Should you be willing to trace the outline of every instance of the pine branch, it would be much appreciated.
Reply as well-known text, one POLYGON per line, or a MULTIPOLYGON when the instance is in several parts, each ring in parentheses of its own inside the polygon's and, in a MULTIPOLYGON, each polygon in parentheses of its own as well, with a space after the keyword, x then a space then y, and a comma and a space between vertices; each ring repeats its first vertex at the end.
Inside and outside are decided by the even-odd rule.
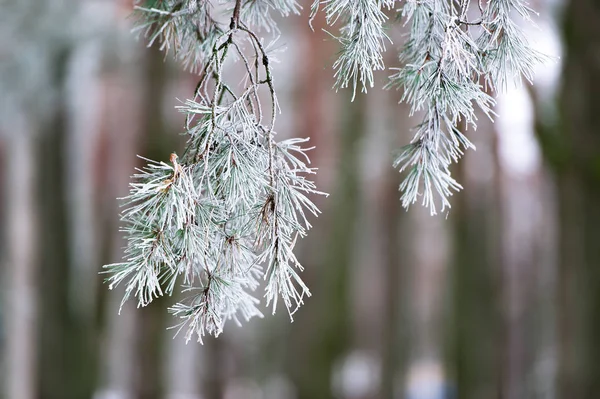
MULTIPOLYGON (((300 11, 295 0, 226 0, 227 22, 216 15, 210 3, 193 0, 152 0, 136 5, 137 30, 147 35, 149 44, 158 43, 161 49, 183 63, 184 67, 198 73, 199 80, 192 97, 176 108, 186 115, 185 127, 188 139, 180 159, 173 153, 169 163, 151 161, 134 176, 122 216, 127 242, 124 261, 105 266, 111 288, 125 284, 124 301, 133 296, 144 307, 156 297, 173 292, 177 286, 193 295, 168 310, 179 319, 178 330, 186 328, 186 340, 221 334, 227 320, 239 321, 262 315, 253 294, 262 278, 266 280, 265 295, 267 304, 275 311, 280 298, 291 317, 311 293, 299 275, 303 269, 294 253, 295 244, 311 228, 307 215, 320 213, 309 197, 322 194, 308 178, 314 173, 303 145, 307 139, 276 140, 276 120, 280 110, 271 65, 272 54, 257 31, 279 32, 271 11, 286 16, 300 11), (232 59, 243 66, 242 84, 225 80, 224 67, 232 59)), ((466 149, 476 148, 457 127, 459 121, 475 130, 478 112, 492 118, 494 99, 485 90, 503 90, 511 81, 532 80, 534 65, 546 58, 530 46, 514 15, 530 20, 533 12, 522 0, 472 1, 466 0, 405 0, 401 14, 410 31, 399 58, 403 66, 394 71, 387 86, 403 89, 402 99, 411 105, 411 114, 423 115, 411 143, 403 148, 393 165, 407 174, 400 186, 402 205, 407 208, 419 200, 434 214, 451 207, 449 197, 462 188, 450 173, 451 165, 459 160, 466 149), (476 18, 469 16, 469 8, 475 9, 476 18)), ((353 87, 353 98, 359 85, 362 91, 374 86, 375 71, 384 69, 383 56, 388 41, 385 10, 394 8, 395 0, 316 0, 311 7, 310 24, 322 3, 329 26, 339 25, 340 54, 334 65, 337 88, 353 87)))
POLYGON ((513 10, 528 19, 531 10, 518 0, 503 0, 487 2, 485 8, 480 0, 477 5, 481 17, 473 22, 466 19, 470 1, 462 1, 458 4, 444 0, 408 0, 402 10, 402 15, 410 26, 410 35, 399 58, 406 65, 390 77, 389 87, 401 88, 404 92, 402 100, 411 104, 411 114, 422 111, 425 115, 423 121, 417 128, 412 143, 402 149, 394 164, 401 172, 408 169, 408 174, 400 186, 402 205, 407 208, 422 196, 422 204, 430 209, 431 214, 436 214, 440 202, 442 212, 451 206, 448 198, 463 187, 452 178, 450 171, 451 164, 458 161, 466 149, 476 147, 455 127, 459 121, 476 130, 477 110, 491 119, 493 115, 494 99, 485 91, 484 82, 492 89, 505 89, 509 81, 519 82, 522 76, 531 81, 533 66, 544 58, 530 47, 523 33, 509 16, 513 10))
MULTIPOLYGON (((232 5, 229 24, 225 26, 212 16, 209 3, 167 0, 158 2, 152 7, 137 7, 146 19, 140 25, 147 33, 151 42, 158 40, 166 53, 172 49, 185 64, 200 72, 194 96, 176 108, 186 115, 187 143, 181 159, 173 154, 170 165, 152 161, 135 176, 123 216, 128 243, 124 262, 105 266, 111 288, 123 282, 126 288, 124 300, 135 295, 139 306, 145 306, 158 296, 172 293, 177 285, 193 295, 170 308, 169 312, 179 319, 178 330, 186 329, 186 340, 196 337, 200 343, 206 334, 219 336, 227 320, 239 321, 262 315, 252 291, 258 289, 260 277, 266 279, 266 301, 275 309, 279 296, 291 316, 310 293, 300 277, 301 266, 292 251, 297 238, 305 236, 310 226, 304 211, 316 216, 319 211, 306 195, 321 194, 307 176, 315 172, 294 154, 298 154, 308 162, 307 151, 299 146, 305 138, 276 142, 275 124, 279 108, 270 62, 271 55, 261 39, 246 23, 252 4, 238 0, 232 5), (245 77, 241 84, 232 84, 224 78, 224 66, 230 58, 243 64, 245 77), (270 104, 266 106, 259 95, 261 87, 268 91, 270 104), (270 119, 262 115, 265 106, 271 109, 270 119), (193 34, 199 30, 210 33, 210 37, 193 34), (268 271, 263 274, 263 263, 268 271)), ((295 3, 277 2, 269 5, 285 14, 296 10, 295 3)))

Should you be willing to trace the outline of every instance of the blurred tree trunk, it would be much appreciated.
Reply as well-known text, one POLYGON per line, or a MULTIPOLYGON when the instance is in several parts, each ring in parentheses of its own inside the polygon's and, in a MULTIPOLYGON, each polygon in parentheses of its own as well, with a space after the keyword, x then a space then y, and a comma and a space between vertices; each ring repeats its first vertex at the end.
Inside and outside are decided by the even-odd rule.
POLYGON ((400 228, 403 218, 401 212, 401 205, 398 199, 398 172, 388 165, 382 198, 383 198, 383 205, 380 212, 381 222, 384 232, 383 241, 384 250, 383 323, 381 349, 381 374, 380 399, 398 399, 401 391, 398 386, 398 373, 401 369, 401 353, 405 343, 400 332, 401 308, 400 304, 403 299, 407 299, 401 281, 403 265, 400 255, 405 248, 401 245, 407 238, 400 228))
MULTIPOLYGON (((163 103, 167 81, 167 72, 163 57, 158 49, 143 50, 142 62, 119 65, 119 73, 106 79, 106 113, 110 114, 108 129, 113 136, 107 164, 111 166, 107 176, 110 195, 106 199, 106 203, 115 204, 105 211, 111 221, 106 232, 110 239, 110 253, 109 262, 117 261, 122 255, 123 240, 117 232, 119 222, 117 216, 119 211, 116 206, 115 197, 122 197, 126 191, 134 165, 139 168, 145 161, 133 157, 137 153, 148 158, 161 161, 168 161, 169 153, 177 147, 174 142, 177 136, 165 131, 163 103)), ((143 308, 136 308, 133 298, 123 308, 123 313, 119 318, 117 311, 123 293, 121 288, 111 292, 106 310, 108 314, 108 331, 105 339, 106 353, 103 359, 105 385, 102 390, 107 397, 143 399, 162 398, 163 389, 164 353, 166 304, 164 299, 158 298, 150 305, 143 308)), ((140 49, 132 41, 126 49, 133 54, 140 49)))
POLYGON ((585 388, 585 369, 584 352, 587 346, 583 339, 587 322, 585 308, 589 299, 586 293, 585 271, 586 265, 585 256, 586 238, 582 227, 585 223, 585 202, 580 180, 575 171, 570 170, 558 173, 557 180, 560 225, 559 229, 559 247, 560 253, 558 275, 558 351, 559 379, 558 394, 559 398, 574 397, 594 397, 592 396, 582 396, 585 388))
POLYGON ((90 397, 94 389, 96 376, 95 357, 95 347, 89 340, 84 320, 77 313, 69 300, 71 273, 74 266, 70 254, 69 210, 67 198, 68 185, 73 183, 67 179, 67 166, 69 162, 67 147, 67 125, 66 82, 67 66, 71 54, 70 48, 64 47, 55 53, 53 83, 57 89, 57 99, 54 104, 53 118, 41 131, 38 154, 40 183, 39 190, 41 255, 40 260, 40 290, 41 294, 39 339, 40 345, 40 357, 41 397, 50 398, 90 397))
MULTIPOLYGON (((107 207, 102 211, 106 220, 103 232, 105 243, 103 264, 117 262, 123 256, 124 238, 122 233, 118 232, 120 208, 116 199, 126 195, 131 174, 139 164, 133 154, 140 153, 139 142, 142 135, 142 89, 145 79, 139 74, 140 62, 120 64, 115 73, 108 73, 102 77, 105 130, 106 151, 99 166, 99 172, 104 175, 104 186, 102 202, 107 207)), ((132 398, 136 379, 137 328, 135 304, 131 301, 125 304, 119 315, 119 307, 124 290, 123 286, 109 292, 104 285, 102 292, 106 303, 104 307, 106 324, 103 340, 102 361, 102 384, 101 391, 107 391, 106 396, 99 397, 121 398, 132 398)), ((126 51, 135 52, 139 48, 129 42, 126 51)))
POLYGON ((456 383, 456 397, 462 399, 501 398, 499 373, 500 369, 499 354, 504 343, 501 339, 498 296, 501 288, 499 243, 501 230, 500 218, 496 211, 499 207, 498 200, 500 194, 494 135, 492 125, 482 122, 477 135, 486 142, 484 146, 479 143, 477 152, 467 152, 465 160, 459 163, 460 170, 458 180, 464 182, 465 190, 456 196, 450 216, 454 222, 454 262, 451 279, 453 300, 451 337, 454 342, 449 345, 451 365, 449 369, 453 372, 456 383), (492 178, 487 181, 475 181, 466 173, 467 169, 474 167, 480 172, 492 167, 492 178), (488 162, 487 167, 479 163, 488 162))
POLYGON ((600 70, 598 62, 598 49, 600 45, 600 30, 597 23, 598 5, 596 0, 571 0, 566 8, 564 16, 564 37, 565 49, 562 91, 560 96, 561 120, 556 130, 538 125, 538 133, 545 157, 555 172, 558 191, 560 226, 559 236, 561 253, 558 274, 559 398, 596 398, 600 389, 600 340, 600 226, 600 136, 599 132, 600 122, 600 70))
MULTIPOLYGON (((68 397, 70 388, 68 382, 69 365, 68 354, 71 349, 66 338, 66 328, 69 324, 68 284, 69 266, 66 198, 65 197, 66 185, 62 159, 65 142, 66 118, 66 106, 63 102, 63 90, 59 89, 54 117, 43 131, 39 146, 38 170, 40 177, 40 194, 38 198, 41 215, 40 236, 41 240, 40 279, 40 357, 41 397, 68 397)), ((67 54, 63 54, 59 62, 56 86, 61 87, 66 74, 67 54)))
POLYGON ((35 138, 30 126, 25 122, 26 118, 22 115, 21 122, 11 134, 6 147, 5 166, 6 207, 5 212, 8 230, 3 233, 7 238, 7 248, 8 256, 5 260, 2 289, 6 293, 2 327, 6 330, 5 351, 5 359, 6 374, 3 378, 4 397, 18 399, 32 399, 36 397, 37 368, 36 364, 37 356, 38 307, 37 298, 38 281, 37 276, 38 245, 39 241, 36 234, 38 226, 37 209, 35 202, 38 180, 35 168, 36 149, 34 144, 35 138))
POLYGON ((202 359, 205 364, 204 369, 205 371, 203 391, 205 399, 224 399, 225 386, 226 382, 224 371, 223 357, 225 357, 224 336, 217 337, 219 338, 207 337, 205 345, 206 350, 205 352, 206 356, 202 358, 202 359))
MULTIPOLYGON (((73 265, 70 278, 69 301, 77 317, 81 319, 91 345, 97 348, 97 340, 99 335, 98 312, 100 292, 104 293, 106 288, 102 286, 102 278, 97 274, 101 270, 99 226, 102 219, 98 213, 100 202, 97 167, 100 144, 99 138, 102 127, 102 89, 99 74, 103 58, 102 45, 105 39, 102 31, 92 39, 79 41, 75 44, 69 65, 65 102, 68 106, 68 136, 63 161, 67 181, 68 215, 70 236, 69 255, 73 265)), ((107 10, 103 9, 90 18, 106 16, 107 10)))
MULTIPOLYGON (((201 356, 206 352, 206 347, 195 342, 186 343, 183 333, 172 339, 175 330, 168 330, 166 334, 162 355, 162 369, 165 376, 164 395, 164 399, 176 399, 180 398, 199 399, 203 391, 200 366, 205 357, 201 356)), ((168 302, 173 303, 184 299, 187 293, 175 292, 168 302)), ((171 320, 171 324, 175 324, 175 320, 171 320)), ((223 339, 222 336, 217 339, 223 339)))
POLYGON ((314 323, 302 338, 302 347, 297 348, 303 353, 294 353, 294 362, 298 365, 292 369, 298 391, 298 399, 332 398, 332 372, 337 361, 341 360, 347 351, 350 327, 348 294, 350 265, 352 261, 356 234, 359 199, 358 175, 359 143, 364 130, 363 97, 359 95, 354 102, 344 104, 343 111, 344 122, 339 128, 339 163, 337 167, 337 177, 334 191, 331 197, 330 213, 331 221, 327 237, 317 250, 323 255, 319 260, 319 274, 315 277, 313 294, 319 297, 320 307, 316 311, 314 323))
MULTIPOLYGON (((397 95, 386 92, 381 94, 385 103, 376 105, 384 107, 385 114, 383 119, 387 120, 384 149, 379 150, 386 155, 383 167, 385 172, 378 199, 378 220, 382 233, 383 277, 382 286, 382 333, 379 347, 381 359, 381 379, 377 399, 400 399, 404 397, 404 391, 401 384, 402 378, 406 371, 407 362, 409 329, 407 329, 410 299, 409 265, 412 261, 409 250, 412 227, 408 213, 401 207, 399 187, 401 176, 396 169, 392 167, 393 158, 389 152, 388 148, 397 148, 411 139, 410 132, 413 122, 409 117, 409 108, 404 105, 399 105, 397 95)), ((396 61, 397 54, 389 54, 388 64, 393 65, 396 61)))
POLYGON ((543 225, 541 218, 553 220, 551 216, 543 213, 549 201, 543 195, 543 175, 538 168, 516 175, 507 168, 502 170, 503 192, 501 196, 502 222, 502 268, 503 272, 502 285, 503 344, 502 357, 502 397, 508 399, 520 399, 540 392, 542 378, 547 377, 543 375, 542 363, 534 364, 541 354, 548 342, 540 331, 554 325, 550 319, 545 318, 544 309, 539 302, 539 297, 552 298, 548 292, 552 290, 542 285, 543 275, 552 273, 552 262, 541 263, 542 248, 544 244, 544 236, 548 228, 543 225))
POLYGON ((332 398, 332 374, 334 365, 345 353, 349 336, 348 271, 350 267, 358 202, 358 170, 357 159, 359 148, 357 143, 362 127, 362 113, 359 105, 343 100, 344 95, 336 95, 329 90, 332 84, 330 70, 324 66, 330 50, 334 52, 335 44, 326 40, 321 28, 326 27, 324 13, 318 13, 314 21, 315 33, 305 28, 305 22, 299 22, 304 44, 300 58, 314 60, 296 72, 302 77, 296 88, 302 112, 296 136, 311 136, 310 145, 317 146, 311 155, 312 164, 319 167, 319 172, 315 177, 318 187, 333 194, 328 198, 313 198, 323 211, 323 215, 314 220, 314 227, 308 237, 300 243, 305 271, 302 277, 311 290, 312 296, 294 316, 295 322, 290 326, 285 325, 277 333, 282 335, 281 345, 272 350, 289 351, 284 362, 296 389, 296 399, 332 398), (284 338, 287 328, 291 338, 284 338), (338 108, 341 102, 343 110, 338 108))
MULTIPOLYGON (((158 298, 150 305, 136 310, 137 336, 135 343, 136 347, 136 379, 134 385, 134 398, 139 399, 157 399, 162 397, 163 384, 162 365, 162 353, 165 335, 165 320, 167 304, 165 298, 158 298)), ((140 123, 144 126, 144 132, 142 148, 142 155, 150 159, 167 162, 172 151, 179 147, 175 144, 177 136, 167 130, 164 118, 163 102, 168 81, 167 66, 164 61, 164 55, 155 45, 144 54, 147 58, 145 92, 140 123)))

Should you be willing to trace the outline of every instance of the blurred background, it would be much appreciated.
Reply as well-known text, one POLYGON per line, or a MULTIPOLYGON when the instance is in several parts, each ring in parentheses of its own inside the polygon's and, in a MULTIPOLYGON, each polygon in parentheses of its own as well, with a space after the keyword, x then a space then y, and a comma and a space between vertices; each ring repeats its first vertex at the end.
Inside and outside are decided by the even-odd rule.
MULTIPOLYGON (((118 198, 128 192, 129 177, 140 161, 135 154, 166 161, 170 152, 183 149, 183 118, 173 107, 192 94, 197 78, 131 34, 131 0, 1 0, 0 5, 0 396, 7 399, 329 399, 449 399, 600 398, 600 83, 600 9, 594 0, 538 0, 531 5, 540 13, 539 28, 526 28, 535 46, 556 59, 539 67, 534 87, 512 88, 499 97, 496 124, 481 117, 477 132, 467 132, 476 146, 453 171, 465 189, 453 197, 450 214, 433 217, 418 205, 406 212, 400 207, 398 187, 402 177, 391 167, 394 151, 410 140, 410 128, 418 122, 399 101, 401 93, 381 90, 388 73, 377 73, 378 87, 350 102, 349 91, 331 91, 336 44, 324 31, 324 14, 317 15, 314 34, 307 25, 309 2, 304 0, 304 15, 286 18, 278 44, 285 47, 273 72, 283 112, 277 123, 280 136, 311 136, 313 165, 321 169, 316 181, 329 198, 315 198, 323 212, 308 237, 299 244, 298 257, 306 268, 303 276, 313 294, 290 323, 285 310, 239 327, 229 323, 221 337, 187 345, 168 328, 175 323, 165 310, 176 298, 163 298, 140 310, 131 302, 117 315, 122 290, 109 291, 100 273, 102 265, 120 260, 124 241, 118 230, 118 198)), ((395 68, 403 28, 392 28, 386 66, 395 68)))

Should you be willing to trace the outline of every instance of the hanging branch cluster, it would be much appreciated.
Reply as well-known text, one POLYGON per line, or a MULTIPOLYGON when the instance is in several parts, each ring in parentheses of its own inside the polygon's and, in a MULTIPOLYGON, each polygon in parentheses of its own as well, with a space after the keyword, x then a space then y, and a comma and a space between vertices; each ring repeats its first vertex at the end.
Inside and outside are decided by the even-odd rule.
MULTIPOLYGON (((180 284, 191 296, 169 309, 180 320, 179 329, 186 328, 188 341, 195 334, 200 342, 205 334, 220 335, 225 322, 262 316, 252 292, 265 280, 265 296, 274 313, 280 298, 291 316, 310 293, 298 274, 303 269, 293 252, 297 239, 305 236, 310 226, 304 213, 319 214, 309 195, 321 194, 307 176, 312 174, 303 139, 275 140, 275 124, 279 109, 271 68, 272 56, 256 31, 279 32, 272 12, 286 16, 301 9, 294 0, 223 0, 214 7, 210 2, 197 0, 148 0, 136 7, 137 29, 190 70, 200 74, 193 96, 177 108, 186 115, 187 144, 181 158, 173 153, 168 163, 151 161, 134 175, 122 219, 128 242, 124 262, 105 266, 111 288, 122 283, 126 286, 123 302, 133 295, 143 307, 159 296, 172 293, 180 284), (242 84, 225 80, 224 65, 233 61, 242 66, 242 84)), ((461 187, 451 176, 450 165, 461 157, 465 149, 475 147, 457 127, 459 121, 476 129, 476 109, 491 118, 494 100, 485 90, 505 89, 511 81, 531 80, 534 65, 545 58, 531 47, 513 17, 517 14, 528 21, 533 11, 521 0, 440 0, 405 0, 400 14, 410 30, 399 60, 405 65, 392 75, 388 86, 403 88, 403 99, 424 116, 411 143, 403 148, 394 165, 408 174, 400 186, 402 205, 408 207, 420 198, 433 214, 450 207, 448 198, 461 187)), ((385 34, 386 11, 395 7, 395 0, 315 0, 311 6, 311 22, 322 5, 329 25, 339 24, 340 56, 334 64, 336 87, 366 90, 374 85, 374 71, 384 69, 383 53, 390 38, 385 34)))
MULTIPOLYGON (((459 121, 475 129, 477 108, 491 118, 494 99, 485 91, 486 87, 492 91, 506 88, 511 81, 519 82, 522 77, 531 82, 534 66, 546 58, 530 46, 523 32, 514 19, 515 14, 531 22, 532 10, 521 0, 405 0, 400 15, 409 28, 408 38, 400 55, 400 60, 404 65, 391 76, 387 87, 403 88, 403 100, 411 104, 411 115, 420 110, 423 116, 411 143, 402 149, 393 166, 408 173, 400 186, 402 205, 407 208, 422 196, 422 204, 430 209, 431 214, 436 214, 441 203, 441 212, 450 207, 449 196, 463 187, 451 176, 450 166, 460 158, 466 149, 475 147, 457 127, 459 121), (472 13, 478 15, 473 19, 468 19, 472 13)), ((327 21, 331 24, 343 19, 338 39, 341 44, 340 56, 335 63, 336 87, 353 86, 354 92, 360 83, 363 91, 373 86, 373 70, 384 69, 382 53, 388 40, 383 25, 386 19, 383 10, 394 6, 394 0, 324 0, 327 21)), ((314 14, 318 8, 318 2, 312 9, 314 14)))
POLYGON ((264 29, 275 30, 273 23, 267 12, 274 8, 286 14, 299 8, 291 1, 237 0, 227 12, 231 16, 228 25, 218 22, 209 2, 189 1, 156 1, 152 6, 136 7, 143 22, 139 26, 153 42, 158 41, 165 52, 171 50, 184 64, 200 70, 200 78, 193 97, 177 107, 186 117, 187 144, 181 158, 172 153, 169 163, 151 161, 135 175, 122 217, 128 242, 124 262, 105 266, 111 288, 121 283, 125 285, 124 301, 135 295, 139 306, 145 306, 158 296, 173 293, 179 282, 190 297, 171 307, 170 312, 180 320, 179 329, 186 329, 187 341, 195 335, 200 343, 205 334, 220 335, 226 321, 232 319, 237 322, 262 315, 257 306, 259 302, 252 294, 264 277, 266 299, 274 313, 280 298, 291 316, 310 292, 298 274, 303 269, 293 252, 297 239, 305 236, 310 225, 304 213, 319 214, 308 195, 321 194, 307 176, 314 173, 303 145, 308 139, 292 139, 277 141, 274 129, 279 106, 272 76, 269 51, 258 36, 245 22, 252 21, 264 29), (235 85, 225 79, 224 66, 230 59, 243 66, 244 82, 235 85))
POLYGON ((340 36, 334 37, 341 43, 341 49, 339 57, 333 64, 335 71, 335 88, 353 87, 353 99, 354 99, 358 82, 362 85, 362 91, 366 92, 368 87, 374 87, 374 81, 373 70, 384 70, 383 54, 385 50, 385 43, 391 41, 384 30, 384 24, 387 18, 383 11, 383 7, 390 9, 394 4, 394 0, 323 0, 327 23, 332 25, 342 20, 342 26, 340 30, 340 36))

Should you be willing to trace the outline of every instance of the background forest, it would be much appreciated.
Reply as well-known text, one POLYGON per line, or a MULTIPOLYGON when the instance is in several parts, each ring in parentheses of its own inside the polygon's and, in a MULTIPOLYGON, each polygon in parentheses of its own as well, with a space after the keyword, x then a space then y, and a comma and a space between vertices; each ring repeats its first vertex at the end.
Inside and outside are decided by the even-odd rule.
MULTIPOLYGON (((431 217, 428 210, 415 205, 406 213, 400 206, 398 187, 402 177, 392 167, 392 150, 409 142, 414 121, 405 105, 397 105, 402 93, 375 88, 351 101, 351 90, 331 91, 337 43, 324 32, 324 13, 317 14, 312 33, 308 25, 309 1, 302 2, 305 11, 281 22, 279 63, 273 67, 283 113, 278 121, 282 136, 311 137, 313 166, 318 166, 317 185, 331 196, 313 198, 322 211, 309 236, 300 243, 296 254, 306 268, 302 276, 313 294, 291 322, 284 310, 238 327, 230 324, 220 338, 206 337, 204 345, 189 343, 166 328, 175 323, 165 310, 177 298, 165 297, 142 309, 129 302, 118 316, 123 288, 109 291, 100 273, 102 265, 120 260, 125 242, 118 230, 118 198, 127 193, 130 174, 142 163, 134 154, 165 161, 183 146, 183 117, 173 107, 190 95, 198 79, 130 33, 132 0, 4 0, 0 2, 0 370, 0 397, 11 399, 201 399, 319 399, 324 398, 487 399, 592 399, 600 397, 600 24, 600 9, 594 0, 534 1, 539 28, 527 32, 538 49, 558 58, 539 67, 534 86, 511 88, 499 98, 497 123, 480 118, 479 130, 466 132, 476 146, 454 170, 465 190, 453 196, 450 214, 431 217)), ((397 51, 403 40, 401 23, 388 32, 394 41, 386 54, 386 67, 398 66, 397 51)), ((377 73, 377 87, 382 87, 389 73, 377 73)))

